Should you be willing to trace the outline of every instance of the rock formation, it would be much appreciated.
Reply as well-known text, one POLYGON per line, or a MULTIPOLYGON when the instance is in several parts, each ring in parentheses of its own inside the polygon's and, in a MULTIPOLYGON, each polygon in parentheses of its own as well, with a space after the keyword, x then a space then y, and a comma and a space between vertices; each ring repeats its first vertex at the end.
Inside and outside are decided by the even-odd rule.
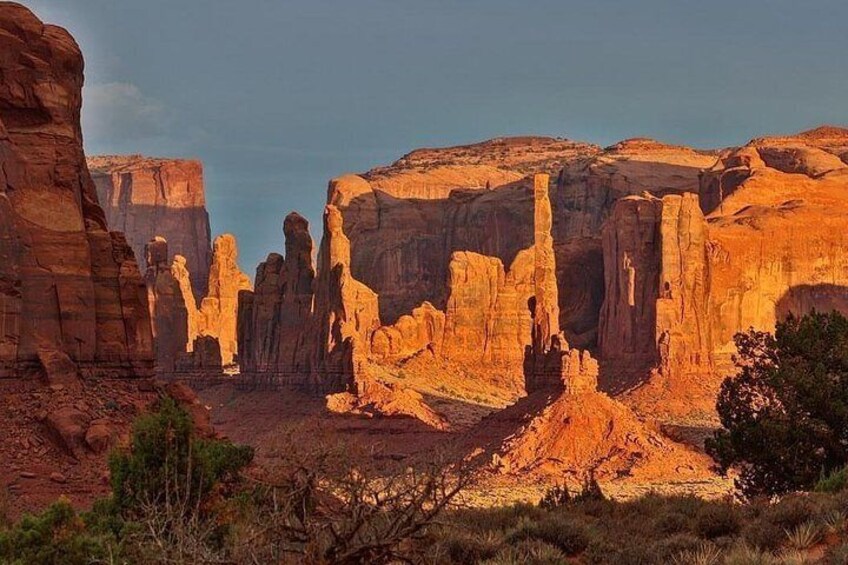
POLYGON ((109 231, 85 162, 79 118, 83 77, 83 61, 77 44, 64 29, 42 24, 27 8, 11 3, 0 4, 0 174, 0 377, 40 374, 49 378, 53 368, 89 375, 134 376, 150 374, 152 367, 152 342, 146 291, 133 254, 122 234, 109 231))
POLYGON ((560 139, 536 138, 504 138, 467 146, 414 151, 390 166, 377 168, 361 175, 345 175, 329 183, 328 203, 338 207, 344 218, 344 229, 351 241, 351 270, 354 276, 379 294, 382 321, 392 323, 426 301, 443 311, 447 301, 448 268, 454 252, 468 251, 499 259, 506 266, 511 265, 520 251, 532 246, 533 185, 523 180, 530 174, 557 172, 567 160, 594 154, 598 147, 560 139))
POLYGON ((313 242, 309 233, 307 220, 298 214, 293 212, 286 217, 283 227, 285 238, 285 258, 275 253, 270 254, 265 262, 258 266, 255 279, 255 291, 242 291, 239 296, 238 331, 240 368, 245 373, 274 373, 281 377, 286 374, 296 381, 298 375, 307 375, 311 372, 310 355, 312 349, 309 332, 312 328, 315 272, 312 261, 313 242))
POLYGON ((238 299, 240 291, 253 289, 249 277, 241 271, 237 263, 238 251, 235 237, 230 234, 224 234, 215 239, 213 247, 213 259, 209 272, 208 293, 201 303, 198 318, 199 334, 217 338, 220 344, 223 365, 232 365, 238 352, 237 335, 238 299))
POLYGON ((775 322, 791 312, 802 314, 813 308, 827 309, 844 305, 848 296, 848 272, 845 265, 848 250, 843 225, 848 206, 843 196, 848 185, 848 166, 839 167, 829 151, 839 152, 848 145, 848 130, 824 127, 791 137, 759 139, 740 149, 727 152, 714 167, 704 173, 701 186, 701 204, 709 214, 711 303, 709 319, 719 361, 726 366, 733 349, 732 338, 735 333, 753 327, 764 330, 772 330, 775 322))
POLYGON ((657 197, 698 191, 700 171, 715 163, 715 155, 682 147, 664 144, 648 139, 630 139, 616 144, 594 155, 569 161, 560 173, 551 197, 554 216, 553 233, 557 265, 557 279, 560 292, 561 325, 570 341, 579 347, 596 347, 599 314, 604 298, 604 265, 601 229, 616 202, 622 198, 647 192, 657 197))
POLYGON ((168 264, 168 242, 163 237, 155 237, 146 245, 145 254, 147 267, 145 278, 147 286, 155 349, 157 373, 173 373, 178 356, 186 351, 189 340, 188 331, 189 327, 187 306, 180 283, 174 275, 168 264))
POLYGON ((187 317, 187 340, 186 351, 191 352, 193 349, 194 340, 200 335, 200 329, 199 312, 191 284, 191 276, 188 270, 186 259, 180 255, 175 255, 170 268, 171 274, 178 283, 184 301, 187 317))
POLYGON ((192 287, 197 298, 205 295, 211 258, 209 217, 205 207, 205 200, 202 165, 199 161, 149 158, 138 155, 123 156, 105 156, 89 157, 88 163, 109 228, 124 232, 137 257, 144 257, 144 245, 155 236, 162 236, 168 241, 172 253, 184 256, 189 272, 193 275, 192 287))
POLYGON ((707 225, 694 193, 682 195, 669 195, 660 199, 649 195, 628 197, 617 201, 603 231, 606 287, 599 328, 599 348, 601 357, 619 377, 646 376, 653 368, 665 375, 710 374, 712 345, 709 317, 709 278, 707 225))
POLYGON ((175 366, 175 372, 181 374, 188 374, 194 376, 199 376, 220 375, 223 370, 223 366, 220 345, 217 338, 210 336, 197 336, 193 342, 189 351, 182 352, 178 357, 175 366))
MULTIPOLYGON (((524 408, 529 416, 524 424, 500 446, 493 459, 496 467, 501 473, 515 475, 526 481, 529 475, 562 481, 578 486, 590 476, 602 481, 626 477, 630 480, 643 481, 681 482, 702 479, 710 476, 711 460, 704 455, 672 441, 655 428, 639 420, 634 413, 623 404, 598 391, 583 390, 561 395, 545 406, 529 405, 534 399, 528 399, 527 405, 519 405, 506 411, 524 408)), ((495 427, 506 414, 499 414, 484 425, 495 427)))
POLYGON ((350 269, 350 242, 344 232, 341 213, 334 205, 327 205, 324 215, 324 233, 318 257, 318 276, 315 283, 315 322, 317 340, 312 365, 320 380, 322 389, 343 389, 355 380, 367 355, 371 334, 380 327, 379 308, 376 293, 352 276, 350 269))
POLYGON ((598 367, 588 352, 570 348, 564 334, 560 331, 559 318, 559 302, 556 275, 556 266, 552 234, 552 216, 547 175, 537 175, 534 184, 534 244, 532 249, 534 261, 533 281, 533 294, 527 305, 532 314, 531 343, 526 347, 524 365, 525 388, 529 394, 540 390, 563 389, 569 394, 587 391, 593 392, 597 389, 598 367))

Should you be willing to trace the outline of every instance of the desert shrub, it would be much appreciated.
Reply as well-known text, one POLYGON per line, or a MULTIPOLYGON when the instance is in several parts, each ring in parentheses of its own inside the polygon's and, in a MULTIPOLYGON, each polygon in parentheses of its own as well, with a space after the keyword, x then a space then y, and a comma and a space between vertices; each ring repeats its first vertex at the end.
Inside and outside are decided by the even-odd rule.
POLYGON ((671 511, 659 515, 653 522, 653 529, 660 534, 675 534, 689 531, 692 526, 692 522, 689 516, 683 514, 675 511, 671 511))
POLYGON ((549 513, 533 505, 520 503, 510 505, 484 509, 466 510, 455 512, 452 517, 455 522, 475 531, 504 531, 514 528, 522 519, 535 520, 540 520, 549 513))
POLYGON ((536 522, 526 522, 508 536, 507 541, 513 543, 529 539, 534 539, 543 541, 558 548, 564 555, 573 556, 582 553, 587 547, 590 541, 587 529, 581 524, 573 520, 569 520, 559 516, 552 516, 536 522))
POLYGON ((805 522, 786 532, 787 545, 791 548, 797 550, 806 550, 817 544, 821 538, 821 530, 814 522, 805 522))
POLYGON ((676 534, 659 540, 651 545, 651 553, 655 556, 658 563, 669 563, 677 556, 683 553, 694 551, 700 548, 703 543, 700 539, 690 534, 682 533, 684 534, 676 534))
POLYGON ((702 543, 698 548, 680 553, 671 561, 676 565, 719 565, 722 555, 720 549, 713 545, 702 543))
POLYGON ((778 502, 765 508, 761 515, 763 519, 783 530, 790 530, 812 519, 815 511, 813 504, 809 498, 797 495, 792 495, 784 498, 778 502))
POLYGON ((583 556, 588 563, 600 564, 633 565, 651 565, 662 562, 657 560, 653 547, 642 540, 626 537, 618 539, 605 538, 591 543, 583 556))
POLYGON ((495 557, 481 562, 486 565, 558 565, 564 562, 564 556, 557 548, 540 540, 529 539, 518 542, 515 545, 506 547, 499 552, 495 557))
POLYGON ((842 467, 842 468, 834 471, 819 480, 813 489, 818 492, 824 492, 833 493, 842 491, 848 489, 848 467, 842 467))
POLYGON ((454 528, 440 528, 435 535, 436 542, 430 554, 435 557, 435 561, 460 564, 475 564, 496 557, 503 548, 503 540, 501 536, 492 532, 485 533, 461 531, 454 528))
POLYGON ((736 485, 745 496, 774 495, 813 488, 824 473, 829 474, 844 467, 848 461, 848 319, 837 312, 826 314, 814 312, 800 318, 791 315, 778 324, 774 335, 753 330, 734 336, 738 352, 735 360, 740 373, 723 381, 716 407, 723 427, 707 443, 707 450, 718 463, 719 469, 724 472, 733 467, 740 470, 736 485))
POLYGON ((785 539, 785 530, 782 528, 764 519, 759 519, 746 523, 741 535, 746 544, 752 548, 765 552, 769 552, 774 551, 781 547, 785 539))
POLYGON ((770 552, 755 548, 747 545, 743 543, 735 544, 735 545, 725 552, 723 558, 723 565, 777 565, 778 561, 776 557, 770 552))
POLYGON ((12 564, 75 565, 86 565, 97 559, 104 559, 109 553, 107 548, 109 540, 102 536, 94 535, 87 531, 82 519, 66 499, 60 499, 38 515, 26 515, 14 526, 4 531, 0 531, 0 562, 12 564))
POLYGON ((700 537, 710 540, 721 537, 734 535, 740 530, 740 523, 739 510, 730 504, 718 503, 705 505, 698 513, 695 520, 695 530, 700 537))
POLYGON ((572 496, 566 484, 561 485, 557 484, 545 491, 545 493, 539 503, 539 507, 548 510, 562 507, 568 505, 572 500, 572 496))
POLYGON ((825 565, 843 565, 848 563, 848 543, 843 543, 829 548, 823 558, 822 563, 825 565))
POLYGON ((123 512, 134 512, 144 505, 155 505, 163 502, 170 489, 179 488, 182 496, 186 496, 197 506, 212 493, 213 489, 225 482, 233 480, 253 460, 253 449, 247 446, 238 446, 224 440, 207 440, 195 437, 191 416, 170 398, 162 399, 157 411, 141 416, 133 425, 132 442, 129 450, 113 452, 109 463, 114 504, 123 512))

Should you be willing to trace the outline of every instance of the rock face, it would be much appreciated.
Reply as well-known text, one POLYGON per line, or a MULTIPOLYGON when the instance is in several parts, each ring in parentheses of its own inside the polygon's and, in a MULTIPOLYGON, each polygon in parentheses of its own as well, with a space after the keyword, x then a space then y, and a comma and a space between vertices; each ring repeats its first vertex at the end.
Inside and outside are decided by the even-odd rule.
POLYGON ((285 258, 275 253, 270 254, 267 260, 257 268, 255 280, 255 291, 242 291, 239 296, 238 331, 240 352, 239 356, 242 373, 272 373, 295 376, 307 374, 311 371, 310 358, 311 345, 308 331, 312 326, 315 270, 312 261, 313 242, 309 232, 307 220, 295 212, 285 218, 283 229, 285 237, 285 258))
POLYGON ((531 343, 525 348, 524 373, 526 391, 530 393, 542 390, 563 389, 570 394, 585 391, 594 392, 597 388, 598 369, 597 363, 587 352, 571 349, 559 325, 559 302, 556 275, 556 265, 552 234, 552 216, 547 175, 537 175, 534 184, 534 245, 532 250, 534 259, 533 290, 532 298, 528 302, 528 307, 532 312, 531 343))
POLYGON ((616 144, 594 155, 568 162, 560 173, 552 193, 553 233, 557 265, 557 279, 560 292, 560 322, 569 340, 579 347, 595 347, 597 343, 600 310, 604 300, 604 262, 602 244, 602 227, 617 201, 625 197, 647 192, 659 198, 671 194, 698 193, 700 171, 715 163, 715 155, 682 147, 664 144, 648 139, 631 139, 616 144))
POLYGON ((194 278, 191 285, 197 298, 206 294, 211 255, 209 218, 206 209, 202 165, 200 161, 150 158, 137 155, 123 156, 98 156, 89 158, 88 163, 109 228, 124 232, 137 257, 144 257, 144 247, 151 238, 162 235, 168 242, 172 253, 183 256, 186 260, 186 266, 194 278))
POLYGON ((175 255, 170 268, 172 277, 178 282, 185 306, 187 318, 187 340, 186 351, 192 352, 194 342, 200 333, 200 329, 199 312, 191 284, 191 276, 188 270, 186 259, 180 255, 175 255))
POLYGON ((710 276, 707 225, 695 194, 669 195, 660 199, 649 195, 627 197, 616 202, 603 231, 606 284, 605 299, 601 313, 599 348, 601 357, 622 380, 658 369, 663 375, 708 374, 712 371, 712 344, 709 317, 710 276))
POLYGON ((324 215, 324 233, 318 257, 319 268, 315 286, 315 317, 317 342, 312 364, 321 381, 322 388, 343 389, 358 376, 366 359, 371 334, 380 327, 379 307, 376 293, 353 277, 350 271, 350 242, 344 232, 341 213, 335 206, 327 205, 324 215))
POLYGON ((565 140, 542 138, 505 138, 468 146, 419 150, 409 154, 390 166, 374 169, 360 176, 347 175, 330 182, 328 203, 338 207, 344 218, 344 229, 351 241, 351 268, 353 275, 380 295, 381 319, 393 323, 426 301, 443 311, 447 302, 448 267, 454 252, 468 251, 499 259, 505 265, 511 265, 520 251, 532 246, 533 186, 524 180, 529 174, 557 172, 567 160, 596 153, 597 147, 565 140))
POLYGON ((848 130, 824 127, 787 138, 755 140, 747 146, 728 153, 702 177, 701 204, 708 213, 710 242, 711 296, 710 320, 718 358, 725 365, 733 350, 732 335, 751 326, 768 331, 790 312, 802 314, 813 308, 824 310, 835 308, 845 311, 848 282, 848 250, 844 235, 844 220, 848 207, 843 196, 848 185, 848 166, 839 167, 829 151, 840 152, 848 143, 848 130))
POLYGON ((225 366, 232 364, 238 351, 237 336, 238 301, 239 291, 253 289, 249 277, 241 271, 237 263, 238 251, 235 237, 230 234, 224 234, 215 239, 213 247, 213 258, 209 273, 208 286, 209 290, 207 296, 202 300, 198 317, 199 334, 217 338, 220 344, 222 360, 225 366))
POLYGON ((339 392, 351 390, 368 355, 371 334, 380 327, 377 294, 350 274, 350 243, 343 231, 341 213, 333 205, 327 205, 324 216, 324 234, 318 256, 318 276, 312 266, 312 243, 306 220, 294 212, 285 219, 286 257, 273 253, 257 268, 256 291, 242 291, 239 296, 238 341, 242 352, 242 372, 250 374, 267 374, 294 385, 305 386, 325 392, 339 392))
POLYGON ((79 118, 84 64, 78 46, 69 34, 61 28, 42 24, 28 9, 7 2, 0 5, 0 172, 0 377, 45 372, 40 358, 67 357, 82 375, 134 376, 152 372, 152 340, 146 292, 133 253, 122 234, 109 231, 85 162, 79 118))
POLYGON ((189 340, 188 331, 188 310, 181 286, 168 264, 168 243, 163 237, 156 237, 146 245, 145 254, 147 267, 145 281, 147 285, 155 348, 157 372, 172 373, 179 356, 186 351, 189 340))

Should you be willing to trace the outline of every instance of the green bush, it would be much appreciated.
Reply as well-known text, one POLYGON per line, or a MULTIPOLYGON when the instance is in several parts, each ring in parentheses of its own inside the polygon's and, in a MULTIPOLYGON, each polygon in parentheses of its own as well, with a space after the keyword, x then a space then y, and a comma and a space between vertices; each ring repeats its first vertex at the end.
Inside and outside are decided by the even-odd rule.
POLYGON ((195 438, 191 417, 170 398, 164 398, 157 411, 140 417, 134 424, 131 449, 112 453, 109 463, 114 504, 122 512, 131 511, 141 505, 159 503, 171 488, 181 488, 194 502, 201 501, 210 495, 214 487, 237 477, 239 472, 252 461, 254 453, 250 446, 237 446, 227 441, 195 438))
POLYGON ((814 312, 800 318, 791 315, 777 325, 774 335, 753 330, 735 335, 738 373, 723 382, 717 401, 717 411, 723 426, 707 442, 706 447, 724 473, 733 467, 740 472, 736 485, 745 496, 752 497, 760 495, 773 496, 815 487, 823 472, 831 473, 848 465, 848 318, 837 312, 826 314, 814 312))
POLYGON ((844 467, 833 472, 819 480, 814 489, 817 492, 825 492, 832 493, 844 491, 848 486, 848 467, 844 467))
POLYGON ((107 549, 107 539, 102 536, 94 535, 87 531, 84 521, 76 512, 68 500, 61 499, 39 514, 24 516, 16 526, 4 531, 0 531, 0 562, 17 565, 37 564, 42 565, 86 565, 96 560, 105 558, 109 553, 107 549))

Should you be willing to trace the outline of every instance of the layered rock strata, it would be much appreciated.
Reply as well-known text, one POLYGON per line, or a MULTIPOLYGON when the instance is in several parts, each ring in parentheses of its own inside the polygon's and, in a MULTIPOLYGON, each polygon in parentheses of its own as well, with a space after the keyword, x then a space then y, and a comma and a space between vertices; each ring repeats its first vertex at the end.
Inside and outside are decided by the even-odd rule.
POLYGON ((132 251, 122 233, 110 232, 85 162, 80 125, 81 91, 83 80, 83 61, 78 45, 64 29, 43 24, 27 8, 11 3, 0 4, 0 204, 0 377, 40 374, 46 377, 54 368, 84 375, 135 376, 151 373, 153 354, 146 290, 132 251))
POLYGON ((100 202, 104 209, 109 228, 124 232, 137 257, 144 257, 144 246, 153 237, 162 235, 169 243, 171 252, 186 258, 186 266, 193 276, 192 287, 197 298, 206 295, 209 269, 212 257, 209 218, 206 210, 202 164, 195 160, 149 158, 138 155, 124 156, 98 156, 89 158, 88 163, 100 202))
POLYGON ((710 278, 708 229, 696 195, 691 193, 683 195, 669 195, 660 199, 649 195, 628 197, 617 201, 603 231, 606 287, 599 328, 599 352, 611 371, 622 376, 643 376, 655 368, 665 375, 698 373, 709 374, 712 369, 711 356, 713 347, 709 317, 710 278))

